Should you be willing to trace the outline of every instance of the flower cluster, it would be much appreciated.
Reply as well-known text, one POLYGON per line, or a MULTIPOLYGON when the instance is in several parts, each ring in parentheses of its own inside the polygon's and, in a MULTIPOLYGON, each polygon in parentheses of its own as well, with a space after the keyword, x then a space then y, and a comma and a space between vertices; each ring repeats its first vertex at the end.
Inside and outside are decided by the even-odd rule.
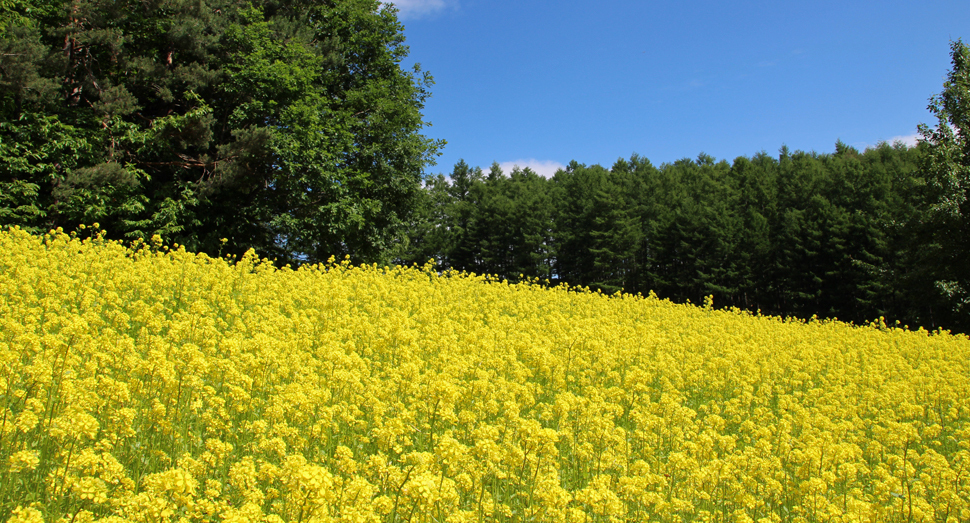
POLYGON ((970 342, 963 336, 830 321, 796 321, 666 302, 652 296, 604 295, 582 289, 552 288, 415 267, 352 266, 346 262, 279 270, 250 254, 238 260, 210 258, 151 242, 125 246, 94 235, 85 239, 55 231, 39 238, 15 229, 0 233, 0 521, 11 523, 361 522, 584 521, 837 522, 967 521, 970 517, 970 342))

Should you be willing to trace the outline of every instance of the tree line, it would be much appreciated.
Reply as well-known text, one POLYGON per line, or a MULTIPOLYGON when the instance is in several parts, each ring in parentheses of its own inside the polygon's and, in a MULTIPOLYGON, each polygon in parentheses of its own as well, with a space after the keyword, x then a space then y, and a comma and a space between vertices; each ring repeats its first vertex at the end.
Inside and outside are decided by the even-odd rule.
POLYGON ((815 315, 860 322, 884 316, 916 325, 945 325, 948 305, 930 269, 937 247, 924 241, 930 227, 924 214, 930 194, 918 168, 923 150, 900 143, 880 145, 861 152, 838 141, 834 154, 793 151, 783 147, 776 157, 763 153, 726 162, 705 155, 656 166, 639 155, 617 160, 610 168, 573 162, 547 180, 526 167, 507 174, 495 163, 487 173, 460 160, 448 178, 441 174, 426 180, 423 201, 412 218, 409 240, 400 260, 417 264, 432 259, 442 268, 488 274, 505 279, 535 278, 613 292, 655 293, 661 297, 697 303, 712 295, 716 305, 805 317, 815 315))

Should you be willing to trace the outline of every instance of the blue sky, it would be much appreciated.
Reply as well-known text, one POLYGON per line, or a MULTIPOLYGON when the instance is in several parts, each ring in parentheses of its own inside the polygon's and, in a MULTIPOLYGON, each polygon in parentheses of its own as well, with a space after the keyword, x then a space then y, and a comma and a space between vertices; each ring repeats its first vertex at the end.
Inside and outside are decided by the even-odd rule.
POLYGON ((616 159, 638 153, 657 165, 706 152, 719 160, 752 155, 764 150, 774 155, 783 144, 794 150, 832 152, 838 139, 861 150, 880 141, 915 140, 916 125, 934 122, 926 109, 929 96, 940 91, 949 63, 949 41, 961 38, 970 42, 970 1, 836 2, 743 2, 705 1, 653 2, 627 0, 573 1, 397 0, 410 54, 404 66, 417 62, 436 79, 425 108, 426 136, 449 142, 429 173, 448 173, 460 158, 485 169, 498 160, 508 173, 512 165, 529 166, 546 176, 571 160, 610 167, 616 159))

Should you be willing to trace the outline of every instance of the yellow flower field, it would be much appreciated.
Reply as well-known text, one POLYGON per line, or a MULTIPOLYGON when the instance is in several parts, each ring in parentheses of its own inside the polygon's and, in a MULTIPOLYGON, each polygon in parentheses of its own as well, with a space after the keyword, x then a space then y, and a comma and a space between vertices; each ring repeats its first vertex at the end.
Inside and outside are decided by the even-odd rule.
POLYGON ((823 321, 799 322, 667 302, 652 297, 618 296, 498 281, 419 268, 350 267, 347 263, 279 270, 249 255, 236 263, 149 244, 133 246, 53 232, 40 239, 15 229, 0 233, 0 522, 241 522, 683 521, 796 522, 970 521, 970 342, 963 336, 823 321))

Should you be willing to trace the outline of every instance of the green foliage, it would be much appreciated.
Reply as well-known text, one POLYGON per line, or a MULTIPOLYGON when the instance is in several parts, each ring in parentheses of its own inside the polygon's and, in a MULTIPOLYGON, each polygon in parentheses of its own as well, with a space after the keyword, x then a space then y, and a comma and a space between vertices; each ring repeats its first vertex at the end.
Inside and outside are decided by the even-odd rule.
POLYGON ((970 93, 970 47, 958 40, 951 43, 952 66, 943 85, 943 91, 930 99, 928 109, 938 119, 935 129, 923 124, 919 126, 920 140, 926 153, 920 165, 927 182, 930 196, 929 220, 933 222, 932 239, 925 247, 934 254, 930 261, 936 269, 936 287, 949 298, 952 321, 970 328, 970 199, 970 93))
POLYGON ((325 260, 328 256, 350 254, 357 260, 388 260, 401 237, 403 224, 419 196, 421 174, 441 145, 422 136, 422 108, 432 81, 429 75, 399 67, 408 50, 395 11, 374 0, 307 1, 163 0, 143 2, 5 0, 0 38, 0 222, 38 230, 98 221, 115 237, 132 239, 157 234, 195 250, 240 253, 251 247, 282 262, 325 260))
POLYGON ((455 268, 480 273, 494 274, 514 280, 524 277, 550 278, 552 252, 550 237, 552 226, 552 205, 545 180, 529 169, 514 168, 508 177, 494 165, 488 177, 472 186, 471 190, 476 206, 474 215, 467 219, 468 224, 460 251, 461 257, 455 259, 455 268))
POLYGON ((572 160, 564 170, 559 170, 551 180, 551 192, 554 203, 554 223, 553 240, 556 244, 555 253, 554 272, 557 280, 566 281, 574 285, 593 285, 596 263, 596 257, 590 248, 593 244, 593 235, 596 228, 597 208, 596 196, 602 192, 609 193, 614 187, 607 188, 609 172, 598 164, 589 168, 572 160))
POLYGON ((495 164, 487 176, 460 161, 448 179, 441 175, 426 180, 423 210, 411 227, 411 242, 399 258, 408 263, 423 263, 433 257, 441 267, 491 274, 512 280, 526 275, 607 291, 654 292, 663 298, 700 303, 712 295, 716 304, 784 315, 836 317, 862 323, 883 316, 912 325, 940 326, 942 303, 928 272, 923 218, 926 196, 917 166, 921 151, 901 144, 881 144, 862 153, 838 141, 834 155, 782 150, 777 158, 762 153, 728 163, 704 154, 657 167, 638 155, 619 160, 609 169, 572 162, 548 180, 518 168, 506 177, 495 164))
POLYGON ((631 162, 620 159, 613 167, 609 174, 603 177, 600 186, 593 196, 591 210, 592 228, 589 232, 588 250, 592 256, 593 266, 588 284, 610 293, 622 290, 637 291, 641 252, 645 237, 642 226, 642 209, 638 206, 642 196, 642 172, 653 167, 647 161, 643 166, 636 155, 631 162))

